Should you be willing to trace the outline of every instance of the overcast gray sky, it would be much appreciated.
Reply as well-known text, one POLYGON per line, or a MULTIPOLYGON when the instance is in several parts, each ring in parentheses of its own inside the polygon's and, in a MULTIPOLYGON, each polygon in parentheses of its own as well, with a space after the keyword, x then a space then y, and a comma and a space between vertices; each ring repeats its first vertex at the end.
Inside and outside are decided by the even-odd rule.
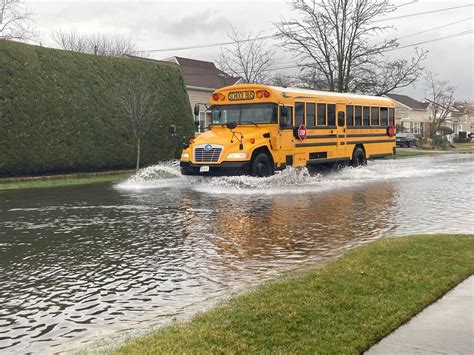
MULTIPOLYGON (((228 41, 227 33, 233 25, 239 32, 261 32, 264 36, 274 33, 274 24, 284 18, 295 18, 296 14, 291 11, 290 2, 286 0, 220 1, 197 0, 193 1, 162 1, 66 0, 60 1, 30 0, 26 2, 37 14, 37 26, 42 44, 46 46, 55 47, 50 35, 55 30, 60 29, 67 30, 73 28, 80 32, 97 33, 122 34, 131 38, 138 48, 144 50, 180 47, 223 42, 228 41)), ((424 64, 427 69, 439 74, 440 78, 450 81, 456 88, 457 98, 473 100, 474 62, 474 35, 472 33, 420 45, 418 46, 429 51, 428 58, 424 64)), ((455 22, 461 22, 439 29, 400 39, 400 46, 410 45, 416 43, 453 35, 473 29, 474 6, 454 10, 409 17, 386 22, 395 27, 385 34, 389 37, 401 37, 455 22)), ((401 6, 390 17, 410 14, 457 6, 474 4, 474 0, 420 0, 415 3, 401 6)), ((153 52, 151 57, 159 59, 177 55, 197 59, 215 61, 220 53, 219 47, 177 51, 153 52)), ((273 40, 269 43, 277 49, 276 64, 298 63, 291 55, 283 50, 277 41, 273 40)), ((425 95, 424 83, 420 81, 415 86, 399 90, 399 92, 421 100, 425 95)), ((391 58, 409 58, 414 51, 413 47, 390 52, 391 58)), ((414 0, 393 0, 394 5, 408 4, 414 0)))

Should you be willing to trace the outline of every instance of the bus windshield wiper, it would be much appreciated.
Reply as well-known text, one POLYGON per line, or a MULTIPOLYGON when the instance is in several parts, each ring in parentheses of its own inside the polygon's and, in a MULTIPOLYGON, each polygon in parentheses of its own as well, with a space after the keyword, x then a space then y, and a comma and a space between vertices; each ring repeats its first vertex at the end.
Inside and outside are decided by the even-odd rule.
POLYGON ((247 123, 255 125, 257 127, 258 127, 257 123, 256 123, 252 121, 241 121, 240 124, 246 124, 247 123))

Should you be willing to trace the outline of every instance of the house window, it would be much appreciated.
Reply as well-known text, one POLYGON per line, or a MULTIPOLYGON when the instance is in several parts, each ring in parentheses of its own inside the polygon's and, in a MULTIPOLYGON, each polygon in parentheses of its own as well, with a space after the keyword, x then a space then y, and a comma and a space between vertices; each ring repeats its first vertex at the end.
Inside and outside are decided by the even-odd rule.
POLYGON ((462 126, 458 124, 453 124, 453 130, 455 134, 458 134, 461 130, 462 132, 462 126))
POLYGON ((421 134, 421 123, 419 122, 413 122, 412 125, 412 132, 410 133, 417 134, 421 134))

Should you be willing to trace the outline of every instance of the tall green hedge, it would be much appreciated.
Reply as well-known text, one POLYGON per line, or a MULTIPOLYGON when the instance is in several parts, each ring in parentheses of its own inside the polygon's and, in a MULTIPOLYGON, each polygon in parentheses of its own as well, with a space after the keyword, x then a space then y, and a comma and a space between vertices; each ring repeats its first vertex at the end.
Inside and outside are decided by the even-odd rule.
POLYGON ((97 56, 45 48, 0 40, 0 176, 73 171, 90 171, 133 167, 135 162, 135 143, 130 121, 116 98, 127 88, 130 82, 140 76, 146 78, 158 98, 163 119, 151 129, 142 143, 142 164, 150 164, 171 158, 179 153, 180 140, 168 134, 167 127, 174 123, 177 127, 179 137, 192 135, 193 121, 189 102, 179 68, 151 61, 97 56))

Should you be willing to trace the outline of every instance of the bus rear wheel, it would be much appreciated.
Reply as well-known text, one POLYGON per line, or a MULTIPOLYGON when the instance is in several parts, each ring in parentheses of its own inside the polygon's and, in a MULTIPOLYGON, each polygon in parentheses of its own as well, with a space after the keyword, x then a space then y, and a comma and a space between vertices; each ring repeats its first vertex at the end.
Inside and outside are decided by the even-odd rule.
POLYGON ((273 167, 270 159, 267 154, 263 153, 259 153, 255 158, 252 164, 251 169, 251 174, 252 176, 261 177, 265 177, 270 176, 274 174, 274 167, 273 167))
POLYGON ((362 148, 358 147, 356 148, 355 148, 351 162, 351 166, 354 167, 366 166, 367 164, 367 162, 364 150, 362 148))

